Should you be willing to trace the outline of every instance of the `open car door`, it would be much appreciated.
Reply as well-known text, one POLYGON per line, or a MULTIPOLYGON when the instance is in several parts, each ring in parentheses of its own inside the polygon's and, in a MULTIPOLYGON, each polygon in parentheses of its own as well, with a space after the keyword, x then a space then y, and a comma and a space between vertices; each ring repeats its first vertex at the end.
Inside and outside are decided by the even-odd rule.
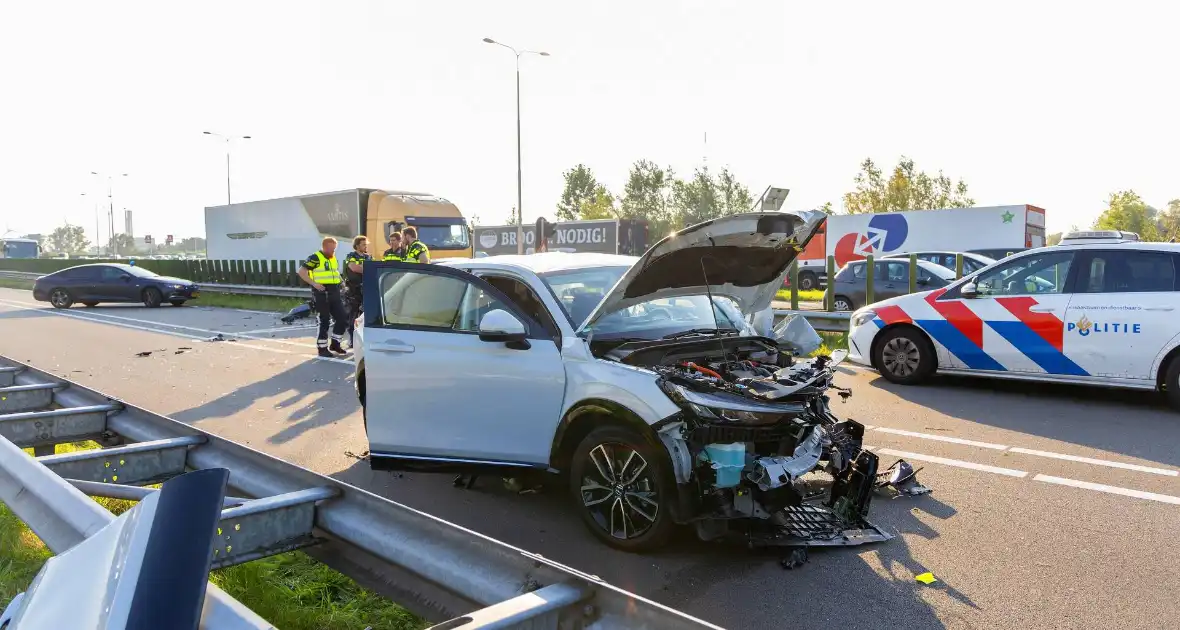
POLYGON ((372 262, 365 265, 363 349, 366 423, 373 469, 426 468, 444 470, 483 465, 548 468, 553 427, 560 413, 566 387, 558 340, 490 284, 471 274, 448 266, 392 262, 372 262))

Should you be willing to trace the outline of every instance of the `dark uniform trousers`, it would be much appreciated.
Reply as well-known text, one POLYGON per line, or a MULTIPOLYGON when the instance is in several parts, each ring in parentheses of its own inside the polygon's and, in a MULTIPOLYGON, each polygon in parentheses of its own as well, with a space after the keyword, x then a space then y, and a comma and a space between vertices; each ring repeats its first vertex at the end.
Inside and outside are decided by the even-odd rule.
POLYGON ((354 345, 355 329, 355 322, 362 312, 363 301, 362 286, 360 282, 345 282, 344 305, 347 315, 348 320, 347 325, 350 346, 354 345))
POLYGON ((331 340, 340 343, 348 326, 347 314, 342 297, 341 284, 325 284, 325 291, 313 291, 316 307, 319 317, 319 329, 317 339, 317 348, 327 348, 329 344, 329 330, 331 326, 331 340))

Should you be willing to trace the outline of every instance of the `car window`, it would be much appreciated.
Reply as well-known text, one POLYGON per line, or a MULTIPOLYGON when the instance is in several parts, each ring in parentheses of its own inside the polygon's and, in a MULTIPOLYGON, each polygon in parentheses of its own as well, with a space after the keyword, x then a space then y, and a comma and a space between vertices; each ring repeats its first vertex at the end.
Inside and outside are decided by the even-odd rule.
POLYGON ((888 262, 883 274, 879 277, 886 278, 891 282, 908 281, 909 271, 909 267, 907 263, 895 262, 888 262))
POLYGON ((558 335, 558 329, 550 314, 548 309, 532 289, 525 283, 517 279, 503 276, 482 276, 483 279, 513 301, 518 308, 538 322, 553 336, 558 335))
POLYGON ((114 267, 102 267, 99 278, 102 282, 110 282, 119 280, 127 273, 122 269, 114 267))
POLYGON ((380 287, 382 298, 382 320, 386 325, 454 329, 469 284, 462 279, 441 275, 424 274, 412 272, 390 272, 381 276, 380 287))
POLYGON ((513 312, 507 305, 481 287, 473 284, 464 283, 460 282, 465 286, 458 315, 452 328, 456 332, 478 332, 480 322, 485 314, 494 310, 503 310, 513 314, 513 312))
POLYGON ((541 275, 542 280, 550 287, 574 327, 580 326, 619 279, 630 268, 620 266, 550 272, 541 275))
POLYGON ((863 263, 861 264, 850 263, 845 265, 836 276, 836 281, 843 282, 850 282, 857 278, 863 277, 863 263), (861 275, 858 275, 858 267, 861 271, 861 275))
POLYGON ((995 296, 1063 293, 1071 264, 1075 254, 1071 252, 1055 252, 1027 256, 995 268, 981 275, 976 282, 978 295, 995 296))
POLYGON ((1136 292, 1169 292, 1174 290, 1176 273, 1173 256, 1167 253, 1123 250, 1094 252, 1089 259, 1089 265, 1082 270, 1087 277, 1079 282, 1080 292, 1091 293, 1136 292))
POLYGON ((865 279, 867 276, 867 265, 863 263, 850 264, 848 268, 850 271, 853 279, 865 279))

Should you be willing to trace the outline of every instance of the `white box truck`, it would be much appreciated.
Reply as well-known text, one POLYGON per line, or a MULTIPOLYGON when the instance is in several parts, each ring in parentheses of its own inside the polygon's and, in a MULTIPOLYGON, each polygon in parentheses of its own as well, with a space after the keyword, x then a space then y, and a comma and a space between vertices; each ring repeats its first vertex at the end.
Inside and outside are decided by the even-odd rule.
POLYGON ((809 243, 799 257, 801 290, 819 288, 826 284, 826 257, 834 255, 837 269, 850 261, 863 259, 870 253, 877 256, 933 250, 940 251, 975 252, 996 258, 1045 244, 1045 210, 1034 205, 1015 205, 908 211, 904 212, 829 216, 821 230, 809 243))

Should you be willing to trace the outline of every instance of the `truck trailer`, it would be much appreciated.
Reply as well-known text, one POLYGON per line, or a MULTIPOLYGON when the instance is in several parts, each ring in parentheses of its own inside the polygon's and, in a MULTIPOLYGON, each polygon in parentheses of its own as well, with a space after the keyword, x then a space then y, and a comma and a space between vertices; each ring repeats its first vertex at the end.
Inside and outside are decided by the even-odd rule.
POLYGON ((459 209, 447 199, 424 193, 359 188, 347 190, 209 207, 205 208, 207 258, 234 260, 288 260, 305 258, 319 248, 324 237, 331 236, 339 240, 342 253, 350 251, 352 238, 363 233, 371 241, 370 252, 379 255, 387 246, 389 233, 410 226, 416 227, 419 239, 430 248, 432 259, 473 257, 470 228, 459 209))
POLYGON ((850 261, 863 259, 869 254, 880 256, 932 250, 965 252, 987 250, 990 254, 997 251, 1014 252, 1045 245, 1045 209, 1026 204, 1020 205, 978 207, 830 216, 799 256, 799 289, 816 289, 826 284, 826 258, 834 255, 837 270, 850 261))

